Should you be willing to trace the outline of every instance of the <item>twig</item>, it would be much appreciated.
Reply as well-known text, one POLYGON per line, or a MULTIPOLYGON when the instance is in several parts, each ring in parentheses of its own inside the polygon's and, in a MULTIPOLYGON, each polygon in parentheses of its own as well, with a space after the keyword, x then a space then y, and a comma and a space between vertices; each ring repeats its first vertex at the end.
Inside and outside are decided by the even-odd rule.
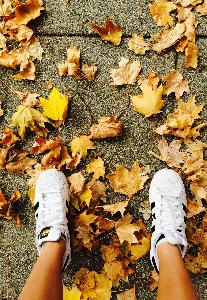
POLYGON ((13 93, 17 96, 17 93, 16 95, 15 91, 12 90, 4 81, 0 79, 0 83, 1 81, 3 85, 7 88, 13 93))
POLYGON ((10 278, 10 261, 8 253, 6 254, 7 266, 7 278, 6 282, 7 286, 7 297, 6 295, 7 298, 5 299, 9 300, 9 292, 10 278))

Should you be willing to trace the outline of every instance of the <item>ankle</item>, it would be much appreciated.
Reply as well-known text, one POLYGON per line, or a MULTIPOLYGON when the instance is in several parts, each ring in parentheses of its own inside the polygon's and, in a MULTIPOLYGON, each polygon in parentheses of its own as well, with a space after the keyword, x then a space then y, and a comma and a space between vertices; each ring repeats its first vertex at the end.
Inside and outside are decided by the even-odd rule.
POLYGON ((171 244, 167 242, 162 242, 164 243, 159 244, 156 249, 159 260, 163 258, 167 258, 178 257, 178 256, 182 258, 181 250, 179 246, 177 245, 171 245, 171 244))
POLYGON ((61 238, 57 241, 49 241, 45 242, 43 246, 42 251, 46 252, 46 251, 51 253, 52 252, 56 252, 60 253, 60 256, 63 256, 66 250, 66 243, 64 239, 62 238, 61 238))

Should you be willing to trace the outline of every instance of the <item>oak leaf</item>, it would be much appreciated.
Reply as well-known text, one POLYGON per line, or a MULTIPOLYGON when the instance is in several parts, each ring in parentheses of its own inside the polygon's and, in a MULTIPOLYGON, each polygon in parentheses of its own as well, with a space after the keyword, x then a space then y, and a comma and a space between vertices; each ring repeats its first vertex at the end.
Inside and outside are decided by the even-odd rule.
POLYGON ((115 45, 119 45, 121 41, 122 33, 122 29, 120 25, 117 25, 115 24, 107 18, 106 19, 106 27, 102 27, 95 24, 91 24, 87 23, 88 26, 93 30, 100 35, 101 39, 104 40, 112 42, 115 45))
POLYGON ((137 54, 142 55, 144 55, 146 51, 150 50, 150 45, 144 40, 143 35, 138 35, 134 32, 132 35, 132 38, 129 40, 128 45, 129 49, 133 51, 137 54))
POLYGON ((175 93, 176 99, 179 99, 183 94, 185 92, 189 93, 190 91, 188 83, 185 79, 184 81, 182 74, 178 72, 180 71, 174 70, 173 71, 165 76, 164 80, 168 82, 167 83, 164 87, 163 94, 167 94, 168 95, 173 92, 175 93))
POLYGON ((91 142, 89 138, 90 137, 82 135, 84 136, 75 137, 69 144, 69 145, 71 148, 73 158, 76 154, 76 153, 80 153, 83 158, 85 159, 87 154, 87 150, 90 149, 96 149, 92 141, 91 142))
POLYGON ((135 193, 143 188, 144 184, 149 177, 148 176, 143 174, 143 170, 139 165, 138 161, 135 161, 132 167, 131 171, 129 171, 122 165, 116 165, 116 172, 114 172, 105 176, 107 179, 108 177, 111 186, 115 191, 116 192, 127 195, 128 195, 130 199, 134 193, 135 195, 135 193))
POLYGON ((150 155, 151 154, 163 161, 165 161, 169 167, 180 168, 181 168, 181 164, 185 164, 185 160, 184 160, 186 156, 185 152, 180 152, 180 148, 182 143, 182 140, 174 140, 168 145, 167 141, 163 136, 162 138, 158 144, 158 148, 160 152, 160 156, 156 155, 154 152, 150 151, 150 155))
POLYGON ((59 63, 58 65, 59 75, 62 76, 68 74, 68 76, 72 76, 78 79, 80 78, 79 73, 80 75, 80 50, 79 50, 73 45, 72 44, 71 48, 67 49, 67 59, 65 63, 59 63))
POLYGON ((160 113, 163 106, 166 101, 162 99, 163 90, 163 86, 161 85, 158 87, 154 87, 150 85, 143 83, 142 83, 140 87, 143 93, 143 95, 134 96, 130 95, 131 101, 132 99, 132 104, 137 112, 144 114, 145 117, 148 117, 154 114, 160 113))
POLYGON ((89 128, 89 138, 92 139, 98 139, 112 137, 120 136, 122 135, 123 127, 123 121, 116 122, 117 116, 115 115, 113 116, 109 116, 111 117, 105 116, 102 117, 98 120, 98 124, 96 124, 89 128))
POLYGON ((100 158, 102 157, 97 157, 99 158, 92 158, 91 162, 86 168, 86 172, 90 173, 94 173, 93 175, 93 179, 99 179, 100 177, 104 177, 105 173, 104 161, 100 158))
POLYGON ((138 231, 141 229, 140 226, 139 226, 132 224, 131 225, 132 217, 128 212, 126 216, 125 216, 121 219, 117 221, 115 226, 116 232, 119 238, 121 244, 122 243, 126 240, 129 244, 136 243, 138 242, 136 237, 134 234, 134 232, 138 231))
POLYGON ((40 97, 40 102, 43 108, 43 114, 47 117, 58 122, 56 123, 59 125, 64 122, 65 119, 67 115, 68 106, 69 102, 69 97, 60 93, 55 87, 54 87, 49 96, 49 100, 40 97))
POLYGON ((18 214, 17 215, 13 206, 13 203, 19 199, 21 195, 19 191, 14 192, 10 200, 8 201, 6 201, 6 200, 3 193, 1 189, 0 190, 0 217, 2 217, 11 220, 15 221, 17 227, 19 227, 22 225, 19 217, 18 214))
POLYGON ((40 4, 39 0, 29 0, 25 3, 17 1, 12 3, 16 6, 15 11, 15 16, 14 20, 16 24, 20 25, 24 24, 25 25, 30 21, 37 18, 39 16, 40 16, 42 10, 44 10, 44 9, 40 4))
POLYGON ((97 66, 93 65, 89 67, 88 65, 84 64, 83 64, 81 69, 83 73, 82 72, 82 77, 86 78, 89 82, 90 82, 94 81, 96 72, 97 72, 97 66))
POLYGON ((139 61, 130 62, 127 58, 122 57, 119 63, 119 68, 117 69, 112 69, 110 70, 110 74, 113 80, 113 85, 135 84, 138 78, 140 70, 141 70, 141 65, 139 61))
POLYGON ((164 26, 168 24, 171 25, 173 25, 173 19, 170 15, 169 13, 177 8, 177 6, 172 2, 167 1, 169 0, 154 0, 156 1, 152 4, 149 4, 149 8, 152 16, 154 20, 158 26, 164 26))
POLYGON ((104 211, 105 212, 109 212, 113 215, 119 211, 121 214, 123 218, 124 214, 124 213, 128 204, 129 201, 123 201, 121 202, 120 202, 113 204, 101 206, 96 207, 96 210, 99 210, 100 209, 104 211))
POLYGON ((185 32, 185 24, 181 23, 177 23, 175 27, 169 28, 169 26, 167 26, 160 31, 160 32, 156 34, 151 37, 151 41, 153 44, 152 49, 159 53, 160 53, 164 50, 172 46, 178 41, 182 38, 185 32))
POLYGON ((45 116, 39 111, 31 107, 28 107, 23 105, 19 105, 17 109, 17 112, 13 114, 11 121, 10 126, 19 126, 18 134, 20 135, 23 140, 25 139, 26 127, 30 127, 30 130, 34 131, 40 136, 46 136, 48 131, 45 127, 45 122, 50 123, 49 119, 45 116))

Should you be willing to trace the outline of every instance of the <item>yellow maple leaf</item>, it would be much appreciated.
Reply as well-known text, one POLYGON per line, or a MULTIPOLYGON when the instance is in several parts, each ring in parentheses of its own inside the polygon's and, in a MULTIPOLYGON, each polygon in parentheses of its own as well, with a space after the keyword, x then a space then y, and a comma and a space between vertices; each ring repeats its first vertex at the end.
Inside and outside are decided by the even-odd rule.
POLYGON ((80 153, 83 158, 85 159, 87 154, 87 150, 90 149, 96 149, 93 143, 88 137, 83 135, 84 136, 75 137, 69 144, 70 148, 71 146, 72 156, 74 156, 77 154, 75 153, 80 153))
POLYGON ((81 201, 86 203, 88 207, 90 205, 90 201, 92 197, 92 191, 90 186, 88 185, 86 185, 81 193, 78 194, 78 196, 81 201))
POLYGON ((40 97, 40 102, 43 108, 43 114, 49 118, 56 121, 61 121, 62 123, 65 119, 67 115, 68 106, 69 102, 69 97, 65 95, 63 95, 54 87, 50 94, 49 99, 49 100, 40 97))
POLYGON ((149 8, 151 13, 154 20, 158 26, 164 26, 168 24, 171 25, 173 25, 173 19, 170 15, 169 13, 177 8, 177 6, 172 2, 167 1, 169 0, 156 0, 153 4, 149 4, 149 8))
POLYGON ((134 234, 134 232, 138 231, 142 228, 141 227, 137 225, 131 224, 132 218, 132 217, 128 212, 126 216, 116 222, 115 228, 120 241, 120 243, 122 243, 126 240, 129 244, 138 242, 136 237, 134 234))
POLYGON ((106 27, 102 27, 95 24, 91 24, 87 23, 87 25, 100 35, 101 39, 104 40, 109 41, 116 45, 119 45, 121 41, 122 31, 122 29, 120 25, 116 25, 107 18, 106 19, 106 27))
POLYGON ((100 177, 104 177, 105 173, 104 161, 100 158, 102 157, 98 157, 96 160, 96 158, 92 158, 91 163, 87 166, 86 171, 89 173, 94 173, 93 178, 94 179, 99 179, 100 177))
POLYGON ((161 111, 161 109, 166 101, 162 99, 163 90, 163 86, 161 85, 158 87, 154 88, 151 86, 144 83, 142 83, 140 87, 143 93, 143 95, 134 96, 130 96, 133 105, 135 110, 140 113, 145 115, 145 117, 148 117, 161 111))
POLYGON ((150 249, 150 243, 151 235, 147 236, 149 237, 143 237, 140 241, 139 239, 139 244, 135 245, 131 245, 129 246, 129 250, 130 250, 133 257, 131 258, 137 260, 141 257, 148 253, 150 249))
POLYGON ((129 171, 122 165, 116 165, 116 172, 114 172, 105 176, 105 177, 109 179, 111 187, 114 188, 115 192, 119 192, 119 193, 127 195, 131 198, 134 193, 135 195, 135 193, 143 188, 144 184, 149 177, 145 174, 143 169, 139 167, 139 165, 138 161, 135 161, 132 167, 131 171, 129 171))
POLYGON ((71 290, 67 290, 69 289, 64 285, 63 286, 63 300, 80 300, 81 298, 82 292, 75 286, 73 286, 71 290))
POLYGON ((45 116, 39 111, 31 107, 27 107, 23 105, 19 105, 18 108, 17 112, 13 114, 11 121, 10 126, 18 126, 20 127, 18 131, 18 132, 22 139, 25 139, 26 127, 30 127, 30 130, 34 131, 40 136, 46 136, 48 131, 45 127, 45 122, 50 123, 49 119, 45 116))

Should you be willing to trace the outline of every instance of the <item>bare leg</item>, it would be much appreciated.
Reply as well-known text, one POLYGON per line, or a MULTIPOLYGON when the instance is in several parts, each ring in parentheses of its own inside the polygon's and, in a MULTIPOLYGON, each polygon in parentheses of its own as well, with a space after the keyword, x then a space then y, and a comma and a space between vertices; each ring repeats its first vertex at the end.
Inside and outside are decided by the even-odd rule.
POLYGON ((181 255, 181 251, 177 245, 172 245, 168 243, 164 242, 157 246, 157 253, 159 260, 160 265, 159 266, 160 269, 159 274, 159 280, 158 289, 157 300, 173 300, 177 299, 182 300, 197 300, 199 299, 197 295, 194 287, 181 255))
POLYGON ((63 298, 62 275, 62 271, 63 257, 66 248, 66 244, 64 240, 60 239, 60 241, 46 242, 42 249, 42 251, 28 279, 18 299, 19 300, 62 300, 63 298))

